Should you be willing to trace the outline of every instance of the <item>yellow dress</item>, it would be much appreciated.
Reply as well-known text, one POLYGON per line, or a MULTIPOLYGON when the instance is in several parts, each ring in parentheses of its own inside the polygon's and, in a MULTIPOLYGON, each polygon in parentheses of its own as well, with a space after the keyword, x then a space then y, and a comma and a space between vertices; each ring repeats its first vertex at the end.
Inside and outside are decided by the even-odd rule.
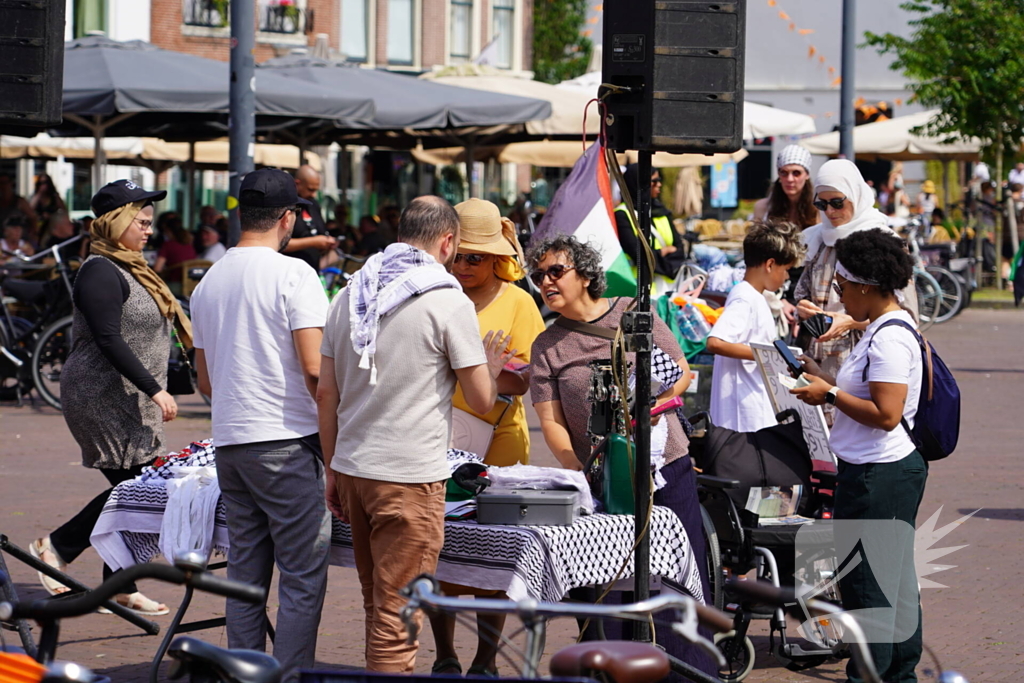
MULTIPOLYGON (((478 318, 481 335, 500 330, 511 335, 510 347, 517 350, 515 361, 529 363, 532 344, 545 327, 542 317, 532 297, 520 287, 510 283, 502 294, 478 314, 478 318)), ((501 419, 485 459, 486 465, 509 466, 517 463, 528 464, 530 448, 529 433, 522 396, 513 397, 513 402, 502 419, 501 414, 507 404, 499 401, 488 414, 482 415, 470 409, 466 403, 462 390, 458 386, 453 401, 454 406, 494 425, 501 419)))

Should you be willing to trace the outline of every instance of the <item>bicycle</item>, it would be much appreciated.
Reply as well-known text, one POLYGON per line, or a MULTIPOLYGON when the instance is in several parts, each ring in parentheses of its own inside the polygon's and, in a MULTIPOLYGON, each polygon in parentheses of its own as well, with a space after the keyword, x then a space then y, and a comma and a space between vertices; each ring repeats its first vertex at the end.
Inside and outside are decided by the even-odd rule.
POLYGON ((339 259, 335 264, 321 270, 321 280, 329 300, 333 301, 334 297, 346 286, 353 275, 357 271, 364 265, 368 257, 360 257, 345 253, 339 249, 335 249, 339 259))
POLYGON ((4 271, 54 269, 59 277, 39 282, 6 278, 0 288, 36 309, 35 322, 12 315, 1 295, 0 298, 0 396, 0 400, 17 400, 22 406, 22 399, 35 387, 44 402, 60 410, 59 389, 60 370, 71 348, 71 319, 73 289, 70 264, 62 258, 60 250, 83 239, 85 235, 78 235, 29 257, 4 251, 15 260, 4 265, 4 271), (48 254, 57 262, 52 267, 38 262, 48 254))
MULTIPOLYGON (((659 623, 670 624, 674 632, 688 642, 696 644, 721 666, 725 661, 715 644, 697 633, 698 622, 714 631, 725 632, 733 628, 732 618, 685 595, 663 595, 628 605, 609 605, 550 603, 527 599, 518 602, 494 599, 472 599, 448 597, 441 594, 433 576, 423 575, 413 580, 401 593, 409 601, 400 613, 411 639, 415 639, 418 633, 415 617, 419 609, 453 612, 476 612, 514 614, 521 619, 526 636, 525 649, 512 645, 511 636, 498 635, 503 646, 517 650, 522 660, 520 672, 523 679, 540 679, 539 667, 545 644, 547 621, 553 618, 570 617, 589 619, 611 618, 652 622, 654 614, 671 609, 678 610, 682 615, 673 621, 653 620, 659 623)), ((611 683, 656 683, 674 671, 693 681, 716 683, 718 679, 707 675, 650 644, 633 642, 603 641, 599 643, 582 643, 564 648, 554 655, 551 663, 552 673, 557 676, 597 675, 611 683), (628 679, 621 675, 628 671, 628 679)), ((511 661, 510 657, 499 647, 499 652, 511 661)))
POLYGON ((904 226, 908 247, 916 265, 915 274, 922 270, 932 277, 940 293, 938 301, 938 309, 934 316, 934 323, 943 323, 960 313, 965 304, 964 289, 960 279, 949 270, 940 265, 930 264, 924 260, 920 242, 920 231, 924 221, 919 217, 914 217, 904 226))
MULTIPOLYGON (((177 556, 174 566, 150 563, 125 568, 91 591, 69 597, 22 602, 15 600, 0 602, 0 622, 7 622, 18 628, 26 620, 36 620, 42 628, 38 646, 30 656, 43 667, 53 665, 58 645, 60 619, 89 615, 122 592, 129 583, 142 579, 150 578, 256 604, 264 604, 267 592, 262 588, 242 583, 207 573, 205 556, 195 551, 177 556)), ((192 683, 279 683, 282 673, 279 663, 271 656, 254 651, 226 650, 189 637, 179 637, 172 644, 168 652, 174 660, 168 673, 172 679, 188 676, 192 683)), ((89 671, 75 665, 83 673, 70 680, 86 683, 92 679, 89 671)), ((9 583, 0 576, 0 587, 9 583)), ((4 650, 0 646, 0 658, 4 650)))

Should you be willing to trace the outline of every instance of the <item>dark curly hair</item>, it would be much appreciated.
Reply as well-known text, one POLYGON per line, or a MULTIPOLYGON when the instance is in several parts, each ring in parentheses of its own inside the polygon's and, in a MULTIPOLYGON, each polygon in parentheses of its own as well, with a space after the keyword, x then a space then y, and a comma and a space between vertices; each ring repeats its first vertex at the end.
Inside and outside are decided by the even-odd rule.
POLYGON ((871 230, 859 231, 837 241, 835 247, 838 261, 850 272, 860 278, 878 283, 881 294, 891 294, 906 287, 913 276, 913 261, 906 249, 903 240, 891 232, 877 228, 871 230))
POLYGON ((582 243, 573 236, 559 235, 531 245, 525 256, 526 264, 529 270, 535 269, 548 252, 565 253, 579 277, 590 281, 587 290, 589 295, 594 299, 601 298, 607 287, 606 275, 601 263, 601 254, 589 244, 582 243))

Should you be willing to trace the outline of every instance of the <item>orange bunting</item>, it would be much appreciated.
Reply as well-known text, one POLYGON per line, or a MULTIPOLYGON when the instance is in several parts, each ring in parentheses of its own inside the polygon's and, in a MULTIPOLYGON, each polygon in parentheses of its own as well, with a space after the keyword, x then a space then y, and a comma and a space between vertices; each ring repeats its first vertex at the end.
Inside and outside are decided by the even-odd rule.
POLYGON ((594 9, 599 12, 603 11, 603 4, 598 3, 594 5, 594 9))
POLYGON ((834 113, 832 112, 826 112, 824 115, 825 118, 832 118, 834 115, 834 113))
POLYGON ((592 36, 594 30, 590 29, 586 29, 582 31, 581 30, 581 35, 588 38, 592 36))
POLYGON ((903 100, 901 99, 896 99, 894 102, 896 106, 902 106, 903 102, 903 100))
POLYGON ((767 0, 767 3, 769 7, 775 7, 777 3, 776 0, 767 0))
POLYGON ((817 52, 817 50, 815 46, 811 45, 808 50, 808 58, 813 58, 817 52))
POLYGON ((823 55, 819 55, 819 61, 821 64, 825 64, 826 62, 827 61, 825 56, 823 55))
POLYGON ((794 31, 796 28, 796 24, 791 22, 788 27, 790 31, 794 31))
POLYGON ((828 70, 829 75, 833 75, 837 72, 836 67, 830 66, 829 65, 828 70))
POLYGON ((786 12, 780 10, 778 14, 779 18, 787 22, 791 20, 789 16, 786 12))
POLYGON ((854 107, 860 107, 864 105, 866 101, 863 97, 859 97, 861 98, 857 98, 854 102, 854 107))
POLYGON ((831 87, 837 87, 841 85, 842 79, 841 77, 836 77, 831 83, 831 87))
POLYGON ((814 33, 816 31, 813 29, 799 29, 798 32, 801 35, 809 35, 814 33))
POLYGON ((600 21, 600 17, 594 16, 587 20, 589 24, 595 24, 599 22, 600 21))

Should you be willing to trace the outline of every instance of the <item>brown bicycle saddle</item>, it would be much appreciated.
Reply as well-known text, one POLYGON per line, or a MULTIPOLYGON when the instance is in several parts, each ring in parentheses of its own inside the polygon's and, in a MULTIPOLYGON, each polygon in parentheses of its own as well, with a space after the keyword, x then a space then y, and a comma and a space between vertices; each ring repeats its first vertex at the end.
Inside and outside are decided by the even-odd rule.
POLYGON ((561 650, 552 657, 550 667, 553 676, 585 676, 592 672, 605 672, 618 683, 656 683, 669 675, 670 665, 667 654, 651 644, 627 641, 595 641, 572 645, 561 650))

